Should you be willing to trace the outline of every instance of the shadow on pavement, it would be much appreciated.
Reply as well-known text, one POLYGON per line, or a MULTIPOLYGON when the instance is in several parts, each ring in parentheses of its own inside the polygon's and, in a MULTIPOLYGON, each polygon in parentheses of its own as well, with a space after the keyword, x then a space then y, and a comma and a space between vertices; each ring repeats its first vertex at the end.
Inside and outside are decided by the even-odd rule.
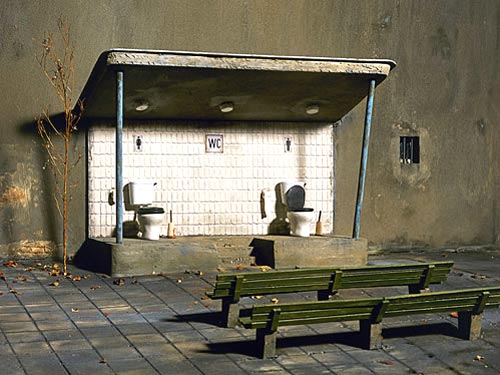
MULTIPOLYGON (((338 333, 311 335, 291 337, 278 337, 276 345, 277 348, 298 347, 303 347, 334 344, 341 344, 361 349, 365 349, 361 344, 363 341, 359 332, 342 332, 338 333)), ((385 339, 417 336, 434 335, 439 334, 459 338, 457 327, 450 323, 437 323, 418 326, 409 326, 383 329, 383 336, 385 339)), ((243 341, 231 342, 211 343, 207 344, 208 350, 203 352, 215 354, 235 354, 258 357, 259 352, 254 339, 243 341)))

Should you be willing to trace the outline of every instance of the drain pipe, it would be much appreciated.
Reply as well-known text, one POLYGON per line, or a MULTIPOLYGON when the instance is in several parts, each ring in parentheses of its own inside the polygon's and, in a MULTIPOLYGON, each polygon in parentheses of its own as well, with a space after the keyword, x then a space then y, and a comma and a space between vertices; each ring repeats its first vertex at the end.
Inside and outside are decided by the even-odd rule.
POLYGON ((370 80, 369 93, 368 93, 364 127, 363 144, 361 162, 358 184, 358 190, 354 223, 353 237, 357 239, 359 238, 360 228, 360 222, 361 210, 363 202, 366 173, 367 163, 369 144, 373 106, 373 102, 375 90, 375 80, 370 80))
POLYGON ((122 155, 122 142, 123 120, 123 71, 117 71, 116 76, 116 113, 117 117, 116 130, 116 243, 119 244, 123 243, 123 187, 122 164, 123 160, 122 155))

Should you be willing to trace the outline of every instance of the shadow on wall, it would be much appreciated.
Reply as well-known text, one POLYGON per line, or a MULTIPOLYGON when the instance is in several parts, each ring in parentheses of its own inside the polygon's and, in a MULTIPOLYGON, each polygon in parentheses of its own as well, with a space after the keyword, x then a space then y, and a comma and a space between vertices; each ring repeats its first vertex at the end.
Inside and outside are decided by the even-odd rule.
POLYGON ((282 199, 281 189, 279 183, 275 187, 275 192, 276 198, 275 209, 276 217, 269 225, 268 230, 268 234, 273 235, 290 235, 290 227, 288 221, 286 220, 287 216, 287 208, 285 204, 282 199))
MULTIPOLYGON (((123 238, 139 238, 140 227, 137 218, 137 211, 138 207, 131 204, 129 194, 130 184, 128 183, 124 185, 122 194, 123 194, 124 211, 134 211, 134 216, 133 220, 123 221, 123 238)), ((114 197, 113 192, 110 192, 108 196, 108 204, 111 206, 116 204, 116 197, 114 197)), ((112 231, 112 237, 116 237, 117 230, 115 225, 112 231)))
MULTIPOLYGON (((61 228, 62 222, 55 202, 56 182, 53 169, 46 150, 43 145, 37 129, 37 123, 31 121, 21 125, 18 132, 24 137, 28 136, 33 139, 33 144, 35 144, 33 157, 32 161, 36 176, 32 176, 35 180, 39 177, 39 185, 32 188, 37 190, 31 193, 39 195, 39 208, 43 220, 41 229, 43 238, 51 241, 56 244, 54 256, 59 256, 57 250, 62 241, 62 232, 61 228)), ((51 116, 51 120, 55 127, 59 131, 64 131, 65 123, 64 113, 59 113, 51 116)), ((54 136, 53 140, 56 146, 63 146, 58 136, 54 136)), ((10 237, 8 241, 13 242, 20 239, 10 237)), ((38 224, 31 222, 31 226, 38 224)), ((33 233, 37 228, 32 228, 33 233)), ((6 156, 12 158, 12 155, 6 156)), ((14 217, 10 218, 15 221, 14 217)))

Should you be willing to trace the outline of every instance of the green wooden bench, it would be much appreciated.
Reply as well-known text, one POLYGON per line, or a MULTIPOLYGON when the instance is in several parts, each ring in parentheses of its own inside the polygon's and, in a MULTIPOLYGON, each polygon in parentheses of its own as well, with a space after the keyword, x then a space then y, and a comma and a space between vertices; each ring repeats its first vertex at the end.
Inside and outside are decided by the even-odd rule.
POLYGON ((241 297, 285 293, 313 291, 318 292, 318 300, 327 300, 340 289, 379 287, 408 286, 410 293, 418 293, 422 291, 428 291, 429 284, 436 284, 444 282, 453 265, 452 261, 439 262, 395 265, 331 268, 298 269, 292 270, 271 270, 267 272, 242 272, 217 275, 214 290, 206 294, 213 299, 222 299, 222 313, 224 327, 235 327, 239 317, 238 303, 241 297))
POLYGON ((309 302, 281 304, 254 305, 250 317, 243 317, 238 320, 243 327, 257 330, 257 343, 262 358, 268 358, 275 355, 276 337, 277 329, 282 326, 306 325, 320 323, 354 321, 359 320, 360 324, 361 343, 365 348, 372 349, 379 347, 382 343, 382 319, 417 314, 458 312, 458 327, 459 335, 465 339, 474 340, 480 338, 483 309, 497 307, 500 303, 500 287, 479 288, 388 297, 309 302))

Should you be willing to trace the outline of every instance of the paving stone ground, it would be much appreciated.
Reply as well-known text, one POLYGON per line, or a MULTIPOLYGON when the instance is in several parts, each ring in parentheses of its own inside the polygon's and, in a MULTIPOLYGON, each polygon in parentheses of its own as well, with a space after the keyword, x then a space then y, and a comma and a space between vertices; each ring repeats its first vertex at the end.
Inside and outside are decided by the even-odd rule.
MULTIPOLYGON (((55 275, 53 262, 21 261, 14 263, 4 259, 0 283, 0 374, 129 374, 308 374, 500 374, 500 309, 487 310, 483 323, 483 337, 476 341, 466 341, 456 337, 456 320, 447 314, 432 314, 384 320, 384 346, 377 350, 362 350, 357 345, 357 323, 320 324, 300 327, 285 327, 279 331, 276 359, 258 359, 254 345, 255 331, 239 328, 231 329, 219 327, 220 301, 207 300, 203 294, 210 289, 215 279, 215 273, 193 270, 183 273, 116 279, 71 267, 72 280, 55 275)), ((454 251, 411 253, 370 256, 369 264, 404 263, 416 261, 455 260, 455 266, 447 282, 431 289, 440 290, 500 284, 500 249, 491 249, 487 251, 454 251)), ((376 296, 406 293, 406 287, 341 291, 340 297, 376 296)), ((279 301, 314 300, 314 293, 279 295, 279 301)), ((271 295, 258 300, 245 298, 243 302, 248 307, 255 303, 270 302, 271 295)))

